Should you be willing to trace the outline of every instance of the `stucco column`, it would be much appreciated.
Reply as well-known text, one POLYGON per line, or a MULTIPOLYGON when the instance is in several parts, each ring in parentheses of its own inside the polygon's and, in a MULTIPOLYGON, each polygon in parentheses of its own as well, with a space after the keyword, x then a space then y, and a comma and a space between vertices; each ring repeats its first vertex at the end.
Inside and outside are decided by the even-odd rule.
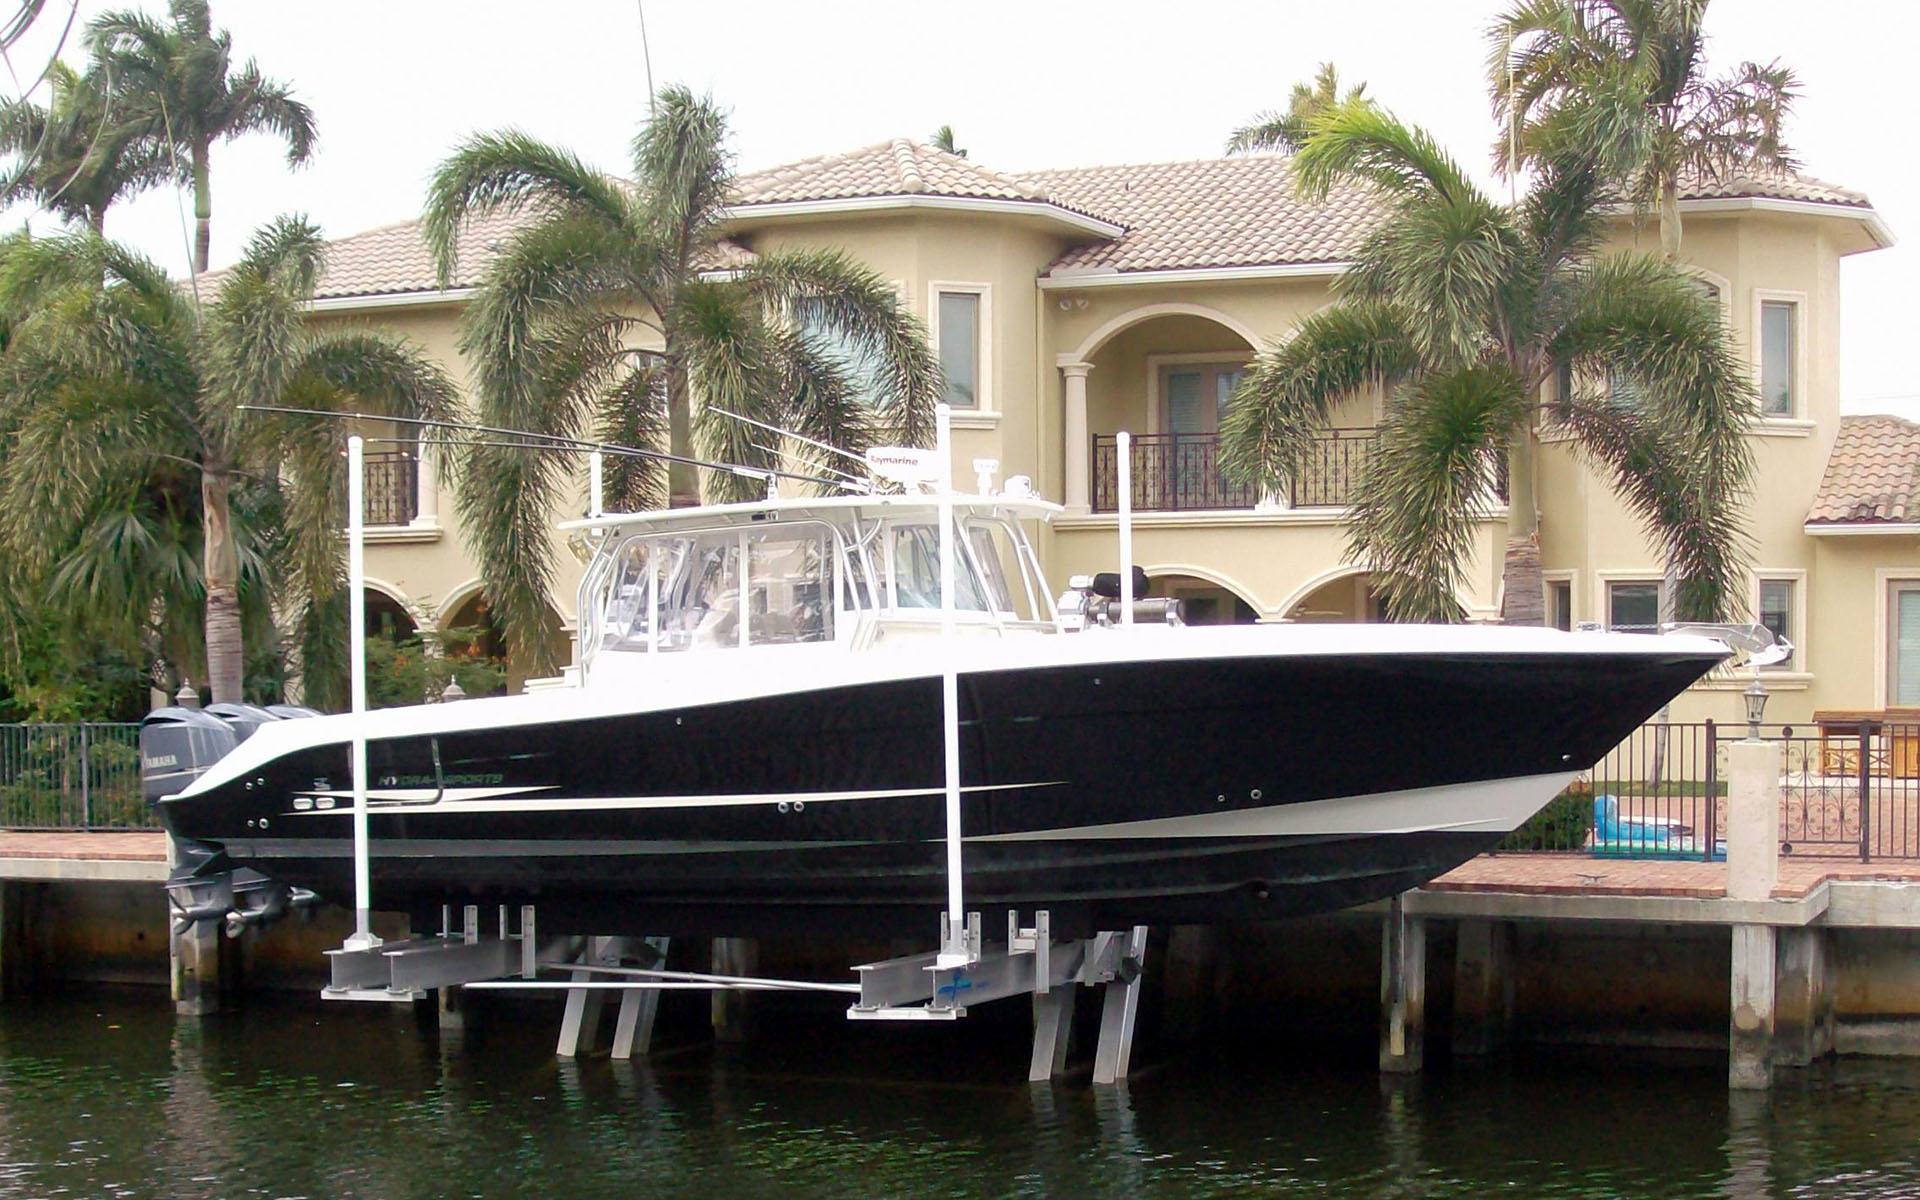
POLYGON ((1092 368, 1090 362, 1060 363, 1064 379, 1064 427, 1063 444, 1066 511, 1071 514, 1090 513, 1090 473, 1091 445, 1088 432, 1086 377, 1092 368))
POLYGON ((416 514, 411 523, 416 526, 438 527, 438 486, 437 473, 434 454, 416 448, 416 479, 417 483, 416 514))

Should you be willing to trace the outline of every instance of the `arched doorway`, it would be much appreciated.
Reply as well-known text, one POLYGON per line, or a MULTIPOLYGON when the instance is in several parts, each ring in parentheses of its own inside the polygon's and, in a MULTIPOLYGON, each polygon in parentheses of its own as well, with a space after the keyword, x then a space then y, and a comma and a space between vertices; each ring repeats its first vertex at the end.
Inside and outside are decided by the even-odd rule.
POLYGON ((1218 433, 1242 374, 1256 349, 1248 331, 1223 314, 1184 305, 1154 305, 1115 319, 1088 350, 1084 366, 1066 376, 1067 429, 1074 435, 1084 427, 1086 442, 1067 446, 1070 508, 1085 503, 1095 513, 1118 508, 1119 432, 1133 435, 1129 458, 1133 507, 1139 511, 1250 509, 1260 499, 1255 489, 1228 478, 1219 468, 1218 433), (1091 463, 1085 500, 1073 495, 1080 457, 1091 463))
MULTIPOLYGON (((440 632, 446 654, 450 657, 463 657, 497 663, 504 674, 503 690, 509 693, 519 692, 529 676, 509 659, 507 632, 482 590, 475 589, 451 609, 441 623, 440 632)), ((570 646, 558 616, 549 607, 544 634, 550 652, 557 662, 565 665, 571 658, 570 646)))
POLYGON ((1286 619, 1299 623, 1379 623, 1387 620, 1385 605, 1374 585, 1371 572, 1353 571, 1322 582, 1295 600, 1284 613, 1286 619))
POLYGON ((418 634, 418 624, 413 615, 402 602, 385 592, 374 588, 366 588, 362 598, 367 637, 382 637, 393 642, 401 642, 418 634))

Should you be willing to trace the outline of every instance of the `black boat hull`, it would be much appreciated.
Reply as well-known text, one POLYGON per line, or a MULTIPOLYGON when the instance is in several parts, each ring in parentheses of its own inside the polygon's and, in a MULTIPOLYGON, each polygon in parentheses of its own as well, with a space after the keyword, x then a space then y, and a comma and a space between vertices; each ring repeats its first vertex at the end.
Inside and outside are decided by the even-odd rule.
MULTIPOLYGON (((960 674, 966 906, 1052 910, 1057 927, 1262 919, 1338 909, 1415 886, 1485 850, 1714 662, 1696 651, 1668 655, 1496 654, 1287 655, 1084 663, 960 674)), ((829 928, 874 932, 925 931, 946 900, 940 678, 921 676, 794 690, 709 704, 421 733, 369 737, 373 905, 436 920, 441 904, 536 904, 547 927, 606 933, 751 933, 829 928)), ((164 821, 179 835, 223 847, 230 861, 339 902, 352 901, 348 744, 329 739, 277 757, 219 785, 160 802, 164 821)), ((483 723, 486 701, 458 705, 483 723)))

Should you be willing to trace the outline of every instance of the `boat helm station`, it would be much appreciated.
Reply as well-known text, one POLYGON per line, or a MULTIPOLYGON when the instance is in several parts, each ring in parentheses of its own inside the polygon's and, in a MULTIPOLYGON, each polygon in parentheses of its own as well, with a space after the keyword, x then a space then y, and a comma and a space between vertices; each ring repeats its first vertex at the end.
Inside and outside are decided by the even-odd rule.
MULTIPOLYGON (((938 506, 932 496, 906 495, 799 499, 590 519, 569 525, 599 540, 579 590, 579 661, 584 682, 625 675, 653 655, 734 650, 833 646, 845 650, 876 649, 893 640, 939 636, 942 617, 938 506)), ((1058 506, 1026 496, 955 496, 951 499, 956 547, 954 621, 958 635, 999 637, 1054 633, 1117 621, 1118 576, 1078 577, 1058 602, 1050 595, 1022 520, 1048 518, 1058 506)), ((1136 600, 1138 619, 1179 624, 1178 601, 1136 600)), ((1145 591, 1143 573, 1135 572, 1135 595, 1145 591)))

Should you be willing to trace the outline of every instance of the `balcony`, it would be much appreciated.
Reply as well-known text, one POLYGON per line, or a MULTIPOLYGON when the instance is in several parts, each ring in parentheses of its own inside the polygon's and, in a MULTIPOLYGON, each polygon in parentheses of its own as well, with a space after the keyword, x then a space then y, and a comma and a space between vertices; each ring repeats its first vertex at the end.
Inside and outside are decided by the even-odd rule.
MULTIPOLYGON (((1217 434, 1150 434, 1133 436, 1131 457, 1132 501, 1135 511, 1176 511, 1250 509, 1261 501, 1260 489, 1228 480, 1218 466, 1219 447, 1217 434)), ((1378 445, 1376 429, 1331 429, 1316 437, 1308 469, 1290 481, 1276 500, 1291 508, 1346 507, 1355 481, 1378 445)), ((1093 436, 1093 510, 1110 513, 1118 508, 1118 452, 1116 435, 1093 436)))
POLYGON ((371 527, 409 525, 419 514, 419 461, 412 453, 400 452, 367 453, 364 457, 364 523, 371 527))

